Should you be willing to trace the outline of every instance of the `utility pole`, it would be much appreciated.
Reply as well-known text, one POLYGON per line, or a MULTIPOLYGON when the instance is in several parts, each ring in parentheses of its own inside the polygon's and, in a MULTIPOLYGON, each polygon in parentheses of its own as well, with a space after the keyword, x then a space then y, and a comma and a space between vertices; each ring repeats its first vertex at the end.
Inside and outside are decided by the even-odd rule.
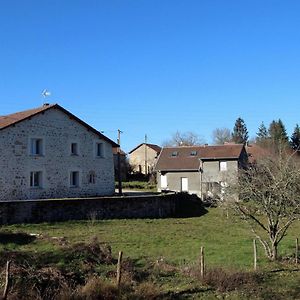
POLYGON ((120 154, 121 148, 121 133, 123 133, 119 128, 118 130, 118 137, 117 142, 119 146, 118 149, 117 155, 118 169, 118 185, 119 195, 122 195, 122 186, 121 169, 121 152, 120 154))
POLYGON ((145 134, 145 175, 149 174, 148 173, 147 162, 147 134, 145 134))

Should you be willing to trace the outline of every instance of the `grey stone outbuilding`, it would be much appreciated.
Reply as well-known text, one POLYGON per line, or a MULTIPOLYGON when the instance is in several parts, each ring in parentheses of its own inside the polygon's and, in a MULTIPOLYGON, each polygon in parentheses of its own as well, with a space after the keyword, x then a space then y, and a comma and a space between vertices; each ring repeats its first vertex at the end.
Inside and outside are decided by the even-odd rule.
POLYGON ((240 144, 226 144, 228 145, 210 146, 206 145, 202 146, 193 146, 169 147, 163 148, 159 156, 155 169, 157 173, 158 191, 164 191, 187 192, 191 194, 196 194, 203 199, 208 198, 221 197, 225 187, 231 182, 237 180, 238 170, 247 166, 248 156, 244 146, 240 144))
POLYGON ((62 107, 57 104, 46 104, 41 107, 0 117, 0 200, 12 200, 79 197, 111 195, 114 193, 114 168, 112 147, 118 147, 117 144, 62 107))

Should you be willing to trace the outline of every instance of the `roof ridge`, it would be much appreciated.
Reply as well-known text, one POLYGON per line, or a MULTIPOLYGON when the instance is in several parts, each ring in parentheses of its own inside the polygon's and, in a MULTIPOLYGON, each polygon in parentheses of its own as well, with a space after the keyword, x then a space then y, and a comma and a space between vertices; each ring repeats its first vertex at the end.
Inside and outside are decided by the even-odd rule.
POLYGON ((204 148, 211 147, 221 147, 238 146, 245 146, 242 144, 224 144, 222 145, 191 145, 175 146, 167 146, 162 148, 164 149, 181 148, 193 148, 200 147, 204 148))
POLYGON ((90 130, 114 146, 118 147, 120 146, 91 126, 84 121, 79 118, 58 104, 56 103, 54 104, 44 104, 44 105, 40 107, 27 110, 14 113, 0 118, 0 130, 2 130, 6 128, 26 120, 31 118, 49 109, 53 108, 58 109, 67 115, 71 117, 79 123, 84 126, 89 130, 90 130))
POLYGON ((41 106, 29 109, 23 110, 8 114, 4 115, 1 115, 0 118, 7 117, 11 116, 12 115, 23 113, 24 113, 37 110, 41 109, 45 108, 44 109, 55 106, 55 105, 59 105, 56 103, 52 103, 54 104, 44 104, 41 106))

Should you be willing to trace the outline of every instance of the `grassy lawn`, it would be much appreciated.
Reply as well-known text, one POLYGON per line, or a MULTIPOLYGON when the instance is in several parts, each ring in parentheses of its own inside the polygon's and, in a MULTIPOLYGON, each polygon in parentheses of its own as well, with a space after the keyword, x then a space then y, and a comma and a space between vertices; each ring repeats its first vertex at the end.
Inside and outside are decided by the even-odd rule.
MULTIPOLYGON (((125 257, 132 259, 139 268, 146 268, 150 263, 160 261, 173 266, 180 270, 197 264, 201 245, 205 247, 205 259, 208 267, 221 267, 228 270, 248 271, 252 270, 252 242, 253 238, 248 228, 237 216, 229 215, 228 219, 221 209, 211 208, 208 213, 200 217, 194 218, 147 219, 119 220, 109 220, 70 222, 47 224, 30 224, 7 226, 2 227, 2 231, 18 233, 38 234, 46 238, 37 238, 29 242, 0 241, 0 251, 20 251, 26 253, 60 253, 61 247, 53 237, 62 238, 67 241, 70 246, 80 242, 89 242, 95 235, 101 243, 106 243, 111 246, 113 256, 116 257, 119 250, 123 251, 125 257)), ((265 297, 260 293, 261 299, 267 299, 273 292, 270 288, 275 289, 279 299, 284 299, 289 288, 295 293, 299 292, 300 300, 300 290, 296 288, 300 283, 300 272, 295 270, 295 266, 269 264, 264 257, 263 248, 258 244, 258 264, 261 270, 269 273, 264 278, 261 288, 269 292, 265 297), (272 283, 276 279, 276 286, 272 283), (268 272, 276 270, 279 272, 268 272)), ((179 272, 172 272, 168 275, 155 277, 152 279, 165 291, 177 289, 185 290, 196 289, 200 284, 190 277, 184 276, 179 272)), ((286 237, 282 242, 279 249, 280 254, 284 257, 293 255, 295 242, 295 238, 299 236, 300 226, 299 221, 291 229, 286 237)), ((193 292, 191 296, 187 293, 186 298, 193 297, 205 297, 205 299, 215 299, 215 292, 209 290, 205 292, 193 292)), ((231 292, 232 299, 242 299, 241 293, 231 292)))

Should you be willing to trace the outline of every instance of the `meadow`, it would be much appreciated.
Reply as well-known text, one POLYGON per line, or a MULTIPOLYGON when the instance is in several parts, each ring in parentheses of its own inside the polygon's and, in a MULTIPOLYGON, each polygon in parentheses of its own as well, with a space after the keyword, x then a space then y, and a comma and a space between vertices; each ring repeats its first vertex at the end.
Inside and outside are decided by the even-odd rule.
MULTIPOLYGON (((149 282, 157 288, 157 292, 153 297, 169 299, 214 299, 221 295, 230 299, 267 299, 271 297, 275 299, 300 299, 300 267, 295 265, 293 261, 295 246, 295 238, 299 236, 300 228, 299 222, 294 225, 280 245, 279 250, 281 262, 277 263, 268 262, 261 247, 258 242, 258 269, 259 279, 249 285, 239 278, 241 282, 240 287, 230 288, 214 286, 213 282, 201 282, 197 273, 199 262, 200 247, 204 246, 205 252, 206 270, 221 270, 216 273, 230 272, 224 277, 228 278, 230 274, 253 273, 253 237, 247 225, 237 216, 232 213, 226 214, 219 208, 208 208, 207 213, 199 217, 189 218, 104 220, 72 221, 59 223, 27 224, 2 226, 0 238, 1 266, 5 265, 5 257, 13 253, 33 256, 38 255, 31 263, 39 262, 37 267, 51 266, 65 269, 69 269, 70 259, 65 258, 65 249, 81 244, 88 244, 95 238, 101 245, 110 245, 112 257, 116 258, 119 251, 123 251, 124 259, 130 261, 131 271, 135 269, 136 274, 149 274, 145 276, 139 275, 139 283, 149 282)), ((115 271, 114 263, 103 265, 95 261, 96 273, 103 277, 115 271)), ((147 289, 153 290, 153 286, 147 289)), ((132 298, 124 296, 124 299, 132 298)))

